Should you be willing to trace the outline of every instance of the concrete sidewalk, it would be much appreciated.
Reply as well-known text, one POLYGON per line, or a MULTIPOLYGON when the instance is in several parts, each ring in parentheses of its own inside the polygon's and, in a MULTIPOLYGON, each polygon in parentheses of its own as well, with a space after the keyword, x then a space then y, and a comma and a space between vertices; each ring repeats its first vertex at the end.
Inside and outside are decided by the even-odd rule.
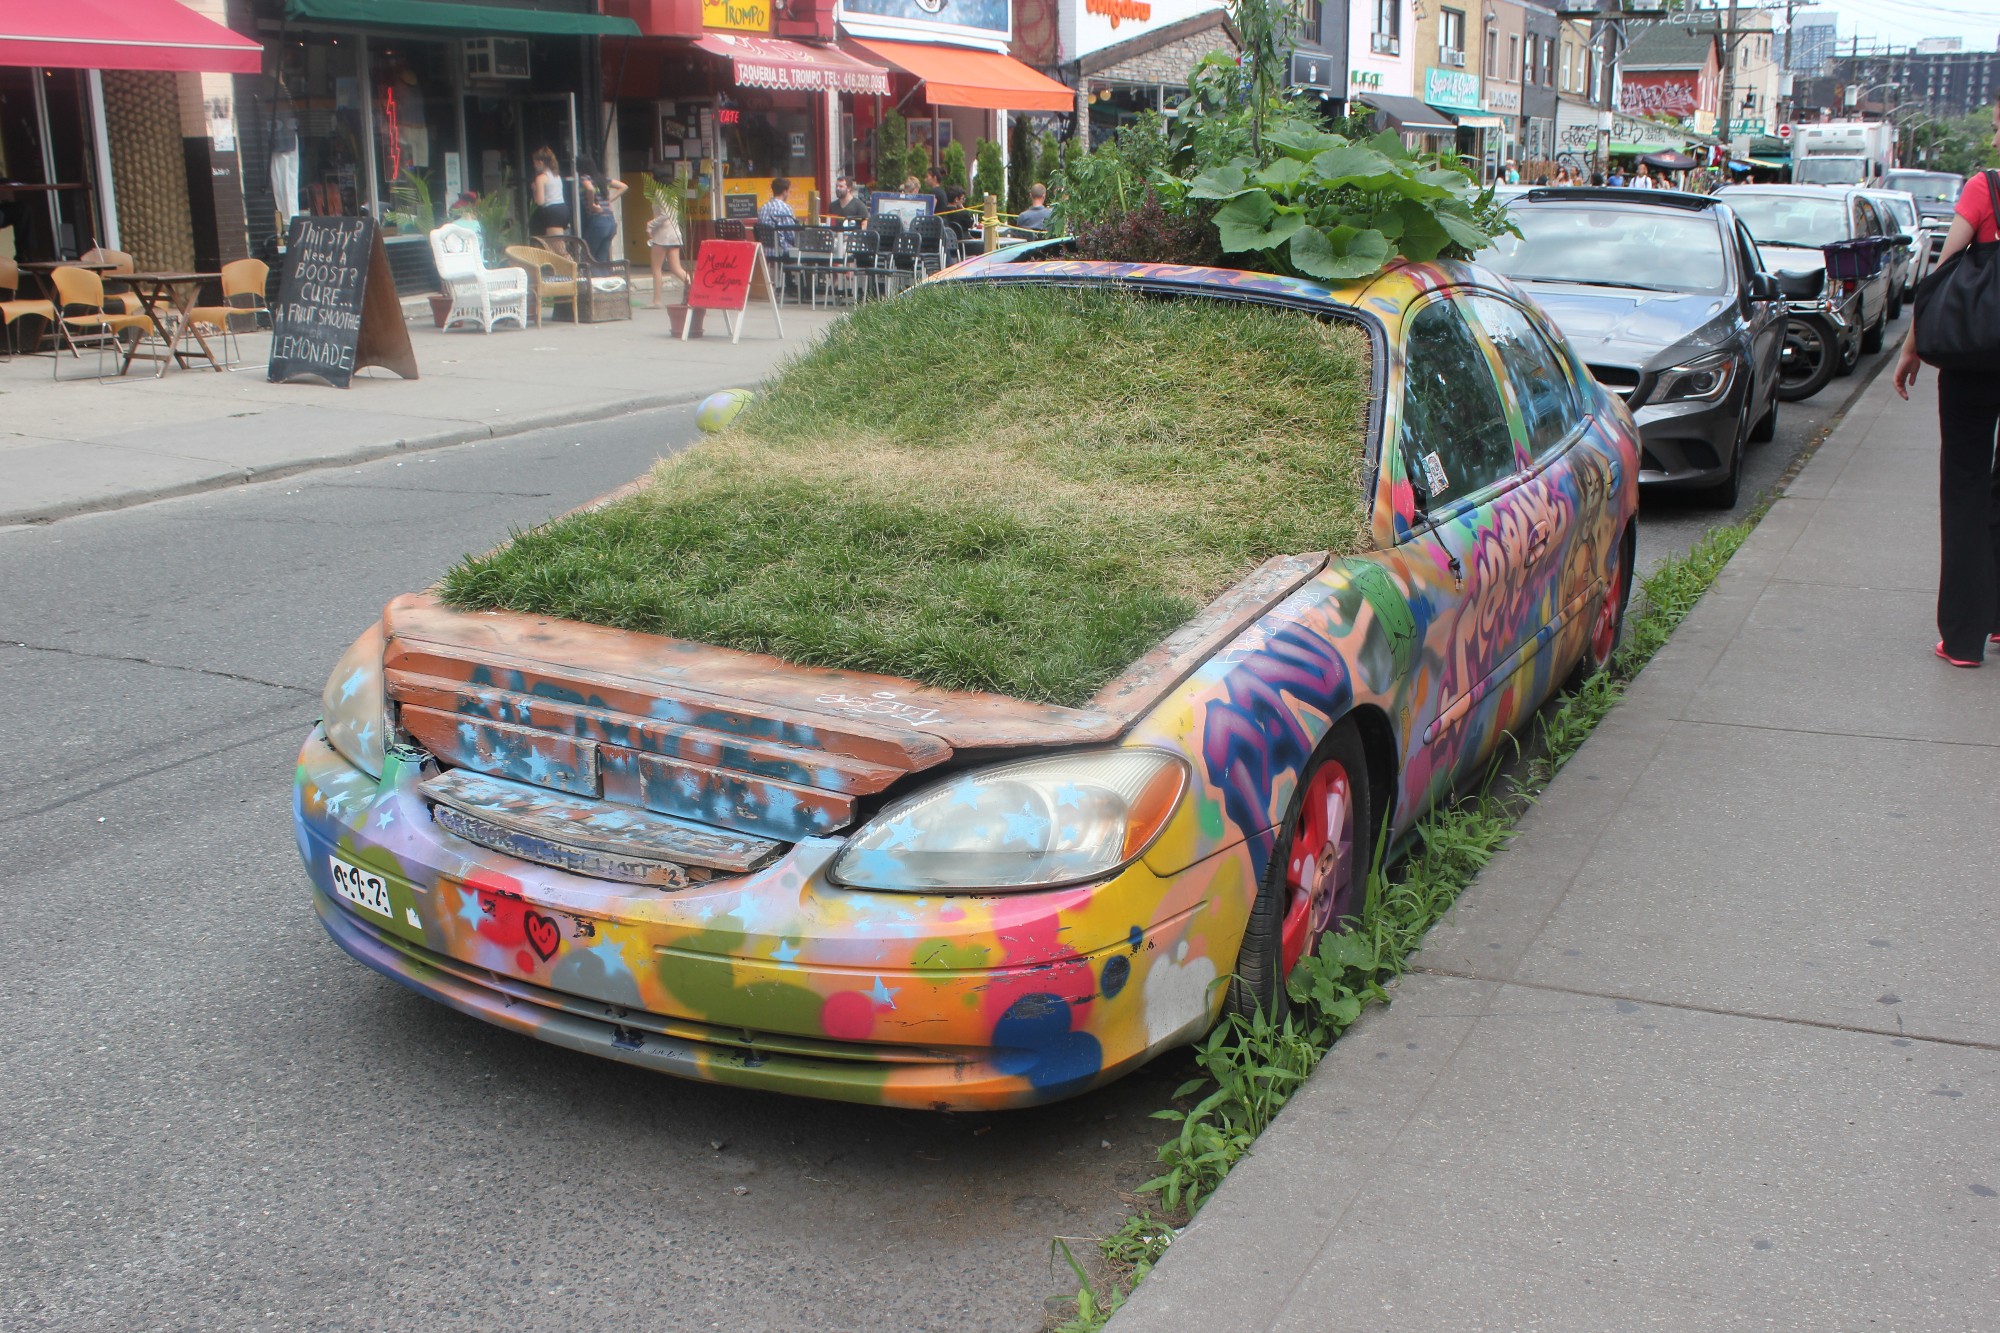
POLYGON ((363 370, 346 391, 307 383, 271 384, 265 378, 269 334, 244 334, 238 371, 169 368, 157 379, 143 361, 126 377, 97 381, 95 352, 61 359, 62 382, 53 382, 48 356, 23 356, 0 364, 0 525, 48 520, 410 450, 427 449, 696 400, 720 388, 753 385, 832 321, 834 313, 787 306, 781 340, 768 310, 752 309, 741 341, 732 347, 720 316, 707 320, 710 337, 683 343, 672 338, 665 312, 638 309, 632 321, 585 325, 553 323, 524 331, 505 326, 490 335, 410 325, 421 378, 407 382, 383 370, 363 370))
POLYGON ((1734 559, 1716 585, 1430 940, 1389 1008, 1368 1014, 1335 1049, 1111 1325, 1113 1331, 1257 1330, 2000 1329, 2000 955, 2000 665, 1955 671, 1931 657, 1937 540, 1935 378, 1905 405, 1882 374, 1734 559))

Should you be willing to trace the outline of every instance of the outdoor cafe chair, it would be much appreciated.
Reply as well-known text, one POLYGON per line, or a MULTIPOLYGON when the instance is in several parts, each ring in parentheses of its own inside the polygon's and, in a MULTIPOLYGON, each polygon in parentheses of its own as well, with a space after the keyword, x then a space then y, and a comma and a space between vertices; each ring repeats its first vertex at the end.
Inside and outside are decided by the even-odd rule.
POLYGON ((30 317, 42 319, 44 330, 54 330, 57 318, 57 310, 54 302, 43 299, 16 299, 20 278, 18 265, 14 259, 0 255, 0 323, 5 323, 7 354, 13 356, 15 335, 14 326, 17 320, 30 317))
POLYGON ((737 241, 747 239, 745 224, 741 219, 724 219, 714 222, 714 235, 716 240, 737 241))
MULTIPOLYGON (((60 309, 56 326, 75 359, 80 359, 78 348, 79 335, 95 343, 99 352, 99 378, 104 378, 104 354, 108 349, 115 355, 124 334, 130 332, 141 338, 153 330, 152 320, 145 314, 111 313, 106 310, 102 281, 96 273, 86 269, 64 266, 53 270, 50 277, 57 294, 56 302, 60 309)), ((52 361, 53 377, 59 379, 60 355, 52 361)))
POLYGON ((451 222, 429 233, 436 269, 452 302, 442 327, 447 330, 459 323, 475 323, 488 335, 497 321, 512 320, 525 330, 528 322, 529 275, 517 267, 487 269, 480 234, 475 228, 451 222))
POLYGON ((888 278, 884 268, 885 250, 880 234, 870 229, 856 229, 846 233, 847 250, 846 259, 857 302, 863 298, 864 291, 870 296, 879 294, 888 278))
POLYGON ((784 301, 785 291, 802 268, 796 251, 797 228, 778 228, 757 220, 752 225, 752 238, 762 247, 769 267, 773 268, 777 289, 775 296, 781 305, 784 301), (790 232, 789 243, 780 239, 786 232, 790 232), (773 249, 778 251, 779 258, 772 260, 773 249))
POLYGON ((220 330, 224 343, 224 366, 232 366, 241 352, 240 340, 233 326, 234 318, 248 316, 255 323, 259 314, 267 310, 268 265, 252 257, 226 263, 221 270, 222 305, 196 306, 187 311, 190 323, 211 325, 220 330), (236 356, 230 356, 229 347, 234 342, 236 356))
MULTIPOLYGON (((116 280, 119 275, 127 275, 135 272, 136 264, 133 256, 126 252, 102 247, 95 247, 81 255, 78 262, 82 264, 107 264, 112 266, 111 271, 103 276, 116 280)), ((108 292, 104 299, 104 308, 108 311, 127 314, 144 314, 144 302, 135 292, 108 292)))
POLYGON ((530 278, 530 305, 538 325, 544 321, 548 307, 567 302, 571 321, 576 322, 579 266, 575 259, 540 246, 518 245, 506 247, 505 252, 530 278))
POLYGON ((850 288, 854 285, 856 269, 850 258, 843 238, 832 228, 823 226, 813 227, 801 227, 796 234, 797 269, 807 288, 810 302, 816 309, 822 279, 827 286, 829 299, 833 300, 844 278, 850 288))
POLYGON ((956 240, 955 231, 936 215, 926 215, 915 220, 913 231, 920 241, 926 276, 952 264, 951 249, 956 240))

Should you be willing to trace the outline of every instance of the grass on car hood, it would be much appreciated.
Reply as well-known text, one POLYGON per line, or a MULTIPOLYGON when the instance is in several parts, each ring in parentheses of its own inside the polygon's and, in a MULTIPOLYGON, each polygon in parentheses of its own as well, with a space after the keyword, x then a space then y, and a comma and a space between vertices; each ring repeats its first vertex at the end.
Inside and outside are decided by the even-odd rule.
POLYGON ((1355 325, 1206 298, 1155 300, 1113 290, 939 283, 857 309, 786 368, 730 429, 658 464, 645 488, 610 505, 516 535, 502 549, 455 565, 439 586, 451 606, 536 613, 772 654, 795 663, 882 672, 940 686, 1076 706, 1270 556, 1365 547, 1367 526, 1360 484, 1369 381, 1369 340, 1355 325))

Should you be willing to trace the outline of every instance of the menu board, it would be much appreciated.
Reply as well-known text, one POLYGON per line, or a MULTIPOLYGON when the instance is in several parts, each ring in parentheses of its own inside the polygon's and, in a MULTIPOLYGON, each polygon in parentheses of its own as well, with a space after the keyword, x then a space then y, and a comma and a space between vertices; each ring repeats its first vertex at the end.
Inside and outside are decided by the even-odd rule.
POLYGON ((366 365, 383 366, 408 379, 417 379, 417 368, 376 223, 367 218, 299 216, 291 224, 278 301, 272 308, 273 329, 267 378, 274 383, 313 378, 335 387, 349 388, 354 371, 366 365))
POLYGON ((725 193, 724 198, 724 216, 729 219, 742 220, 753 220, 757 217, 759 208, 756 194, 736 193, 725 193))

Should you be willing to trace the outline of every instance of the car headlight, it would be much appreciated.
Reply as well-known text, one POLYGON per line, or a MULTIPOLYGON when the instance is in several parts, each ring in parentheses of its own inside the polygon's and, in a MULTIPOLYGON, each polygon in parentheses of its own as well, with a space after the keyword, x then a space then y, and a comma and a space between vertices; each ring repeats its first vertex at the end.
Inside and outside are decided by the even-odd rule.
POLYGON ((1738 360, 1735 355, 1726 353, 1702 358, 1661 372, 1652 400, 1661 403, 1688 401, 1714 401, 1724 397, 1732 384, 1738 360))
POLYGON ((1181 757, 1154 749, 1122 748, 1019 761, 969 772, 889 806, 854 836, 830 868, 833 880, 846 886, 896 891, 1003 891, 1049 887, 1103 877, 1124 867, 1143 853, 1170 818, 1187 784, 1188 769, 1181 757))
POLYGON ((383 773, 387 741, 386 700, 383 670, 384 636, 379 622, 361 635, 337 662, 322 694, 323 722, 328 743, 353 765, 378 779, 383 773))

